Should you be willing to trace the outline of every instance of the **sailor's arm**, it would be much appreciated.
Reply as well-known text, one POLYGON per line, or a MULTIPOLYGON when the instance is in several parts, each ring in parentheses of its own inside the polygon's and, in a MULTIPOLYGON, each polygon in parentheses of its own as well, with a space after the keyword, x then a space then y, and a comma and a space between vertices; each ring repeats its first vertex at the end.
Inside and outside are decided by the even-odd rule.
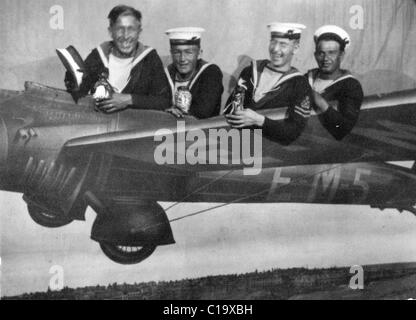
POLYGON ((288 117, 282 121, 283 120, 273 120, 266 117, 263 126, 263 134, 268 138, 272 140, 280 143, 284 145, 289 145, 298 138, 304 129, 306 125, 308 119, 310 115, 310 99, 309 95, 305 95, 302 100, 294 105, 289 107, 288 112, 288 117))
POLYGON ((211 65, 205 70, 203 72, 200 79, 199 88, 198 92, 192 97, 192 101, 191 114, 196 117, 200 119, 211 117, 219 114, 220 110, 221 101, 221 97, 224 89, 222 82, 223 75, 219 67, 215 65, 211 65))
POLYGON ((273 120, 266 117, 263 126, 263 134, 270 139, 285 145, 289 145, 299 137, 305 127, 311 111, 311 98, 312 91, 306 79, 301 79, 293 86, 293 98, 288 108, 286 120, 273 120))
POLYGON ((331 102, 326 101, 323 97, 316 93, 314 93, 314 99, 315 103, 322 112, 323 110, 322 116, 324 127, 338 140, 340 140, 346 136, 353 128, 358 120, 361 106, 363 99, 363 92, 361 86, 357 80, 352 79, 348 82, 348 86, 339 94, 338 107, 336 110, 332 105, 331 107, 331 102), (322 106, 326 106, 326 108, 322 108, 322 106))
POLYGON ((309 116, 310 110, 309 96, 305 96, 303 103, 303 111, 298 110, 293 107, 289 112, 288 118, 281 120, 273 120, 251 109, 246 109, 237 111, 232 114, 226 114, 227 122, 234 128, 255 127, 263 129, 264 136, 272 140, 280 143, 284 145, 288 145, 297 139, 305 127, 309 116))
POLYGON ((241 128, 249 126, 255 126, 263 129, 263 135, 273 141, 275 141, 284 145, 288 145, 297 139, 305 128, 308 119, 310 115, 311 107, 311 89, 306 81, 301 81, 294 86, 294 96, 291 103, 288 107, 287 116, 284 120, 273 120, 258 113, 250 109, 245 109, 234 113, 226 115, 227 121, 233 128, 241 128))
POLYGON ((149 80, 148 91, 146 94, 131 94, 132 101, 130 107, 134 109, 145 109, 164 110, 170 106, 170 93, 169 84, 164 71, 163 64, 160 58, 154 49, 146 58, 146 65, 150 68, 149 77, 148 82, 149 80))

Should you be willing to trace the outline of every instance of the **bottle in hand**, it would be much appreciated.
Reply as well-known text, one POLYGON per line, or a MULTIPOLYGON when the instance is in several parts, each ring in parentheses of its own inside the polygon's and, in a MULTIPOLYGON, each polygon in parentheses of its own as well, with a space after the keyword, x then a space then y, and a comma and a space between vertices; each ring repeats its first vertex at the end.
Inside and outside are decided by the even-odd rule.
POLYGON ((175 106, 179 109, 185 114, 188 114, 192 101, 192 95, 188 88, 186 86, 182 86, 177 89, 177 90, 175 94, 175 106))

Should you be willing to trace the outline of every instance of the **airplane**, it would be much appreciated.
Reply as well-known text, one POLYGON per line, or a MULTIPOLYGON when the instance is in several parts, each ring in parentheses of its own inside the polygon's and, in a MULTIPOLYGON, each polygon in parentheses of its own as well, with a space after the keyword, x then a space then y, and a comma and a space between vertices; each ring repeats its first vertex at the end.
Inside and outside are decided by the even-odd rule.
MULTIPOLYGON (((319 115, 313 112, 302 135, 288 146, 268 140, 255 130, 249 130, 249 144, 239 143, 238 148, 209 135, 214 131, 229 134, 232 130, 222 116, 201 120, 186 116, 180 124, 171 114, 153 110, 126 110, 112 115, 94 111, 94 100, 90 95, 77 101, 66 91, 27 81, 23 91, 0 90, 0 190, 22 193, 30 216, 35 222, 45 227, 54 228, 65 226, 75 220, 85 220, 86 207, 91 207, 97 214, 91 230, 91 239, 98 242, 104 254, 113 261, 122 264, 136 264, 149 257, 158 246, 175 243, 170 223, 193 215, 202 214, 205 210, 170 220, 158 202, 189 203, 194 202, 210 202, 221 203, 213 208, 236 203, 278 203, 361 204, 381 209, 392 208, 416 214, 416 89, 366 97, 363 103, 359 120, 353 131, 341 140, 334 139, 321 124, 319 115), (165 151, 171 151, 177 160, 187 157, 195 142, 187 136, 203 136, 197 143, 201 147, 215 152, 212 158, 207 154, 194 163, 158 163, 155 156, 166 132, 170 132, 173 136, 165 151), (254 174, 240 151, 245 147, 254 147, 255 141, 261 142, 261 153, 251 157, 253 163, 261 163, 261 169, 254 174), (183 145, 179 149, 179 138, 187 135, 183 145), (403 166, 403 161, 410 162, 411 166, 403 166)), ((259 111, 270 118, 284 121, 286 108, 259 111)))

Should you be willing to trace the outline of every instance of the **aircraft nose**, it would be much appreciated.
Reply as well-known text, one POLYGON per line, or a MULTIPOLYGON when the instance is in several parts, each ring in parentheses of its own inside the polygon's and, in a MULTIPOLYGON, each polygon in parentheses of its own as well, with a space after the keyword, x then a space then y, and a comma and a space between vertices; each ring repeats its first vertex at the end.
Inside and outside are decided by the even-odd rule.
POLYGON ((0 114, 0 170, 4 168, 6 165, 7 158, 8 154, 8 137, 7 128, 3 119, 0 114))

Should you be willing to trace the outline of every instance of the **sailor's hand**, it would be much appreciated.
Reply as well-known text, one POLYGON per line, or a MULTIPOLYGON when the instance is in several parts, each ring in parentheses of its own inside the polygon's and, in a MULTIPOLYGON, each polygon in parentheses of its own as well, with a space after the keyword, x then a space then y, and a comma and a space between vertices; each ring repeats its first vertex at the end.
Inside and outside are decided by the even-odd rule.
POLYGON ((114 93, 112 97, 108 99, 96 100, 96 110, 98 109, 100 111, 106 113, 112 113, 124 110, 128 108, 128 106, 132 104, 132 99, 131 95, 127 94, 114 93))
POLYGON ((329 105, 327 101, 323 98, 321 94, 320 94, 314 90, 312 90, 313 95, 312 95, 314 102, 315 107, 316 105, 317 110, 315 110, 319 113, 322 113, 326 111, 329 107, 329 105))
POLYGON ((181 110, 174 106, 172 106, 172 107, 165 110, 165 112, 171 113, 172 114, 177 118, 183 118, 184 116, 183 112, 181 110))
POLYGON ((232 114, 226 114, 225 117, 230 126, 234 128, 241 128, 256 125, 254 126, 262 127, 264 123, 265 119, 266 118, 262 115, 250 109, 243 109, 245 110, 240 110, 235 112, 232 114))

